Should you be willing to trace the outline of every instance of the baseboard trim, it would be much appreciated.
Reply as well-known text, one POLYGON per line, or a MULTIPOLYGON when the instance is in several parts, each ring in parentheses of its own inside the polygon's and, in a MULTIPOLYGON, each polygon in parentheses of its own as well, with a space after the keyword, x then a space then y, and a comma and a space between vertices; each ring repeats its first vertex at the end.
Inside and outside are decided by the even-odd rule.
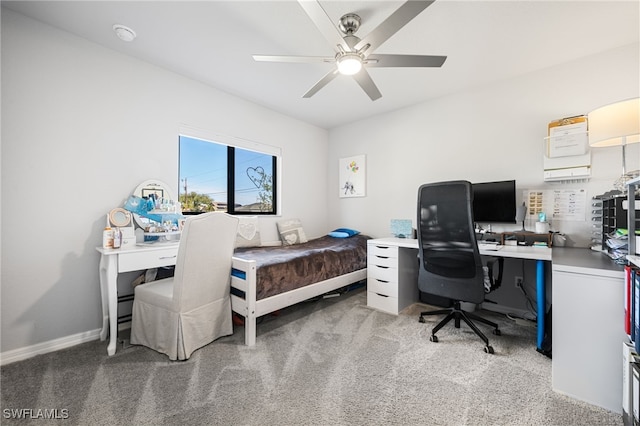
POLYGON ((83 343, 99 339, 100 335, 101 329, 97 329, 76 334, 29 346, 0 353, 0 365, 4 365, 33 357, 37 355, 48 353, 71 347, 83 343))

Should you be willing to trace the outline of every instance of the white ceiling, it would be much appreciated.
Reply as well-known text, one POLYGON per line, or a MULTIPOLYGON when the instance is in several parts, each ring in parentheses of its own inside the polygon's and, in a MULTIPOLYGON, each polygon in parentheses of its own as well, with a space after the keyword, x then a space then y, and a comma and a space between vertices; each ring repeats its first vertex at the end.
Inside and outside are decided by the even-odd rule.
MULTIPOLYGON (((310 64, 254 62, 252 54, 333 56, 334 51, 296 1, 236 1, 141 1, 137 2, 103 1, 2 1, 3 6, 123 53, 189 77, 282 113, 325 128, 331 128, 356 120, 500 80, 506 79, 621 46, 640 42, 640 5, 639 1, 544 1, 538 0, 472 1, 438 0, 383 44, 376 52, 449 56, 442 68, 373 68, 368 71, 384 96, 372 102, 351 77, 340 76, 311 98, 303 100, 302 95, 332 68, 332 64, 310 64), (133 43, 121 42, 111 29, 116 22, 135 29, 138 36, 133 43)), ((362 23, 357 35, 364 37, 404 2, 400 1, 335 1, 320 0, 321 4, 334 23, 347 11, 361 15, 362 23)))

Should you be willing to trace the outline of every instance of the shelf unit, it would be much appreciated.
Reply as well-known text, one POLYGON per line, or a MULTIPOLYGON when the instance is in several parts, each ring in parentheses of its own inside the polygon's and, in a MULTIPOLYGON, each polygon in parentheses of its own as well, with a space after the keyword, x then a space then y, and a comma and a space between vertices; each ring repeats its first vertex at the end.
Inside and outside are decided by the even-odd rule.
MULTIPOLYGON (((629 237, 628 242, 628 252, 627 259, 636 266, 640 267, 640 256, 636 255, 636 243, 635 232, 637 216, 635 209, 629 208, 628 207, 627 212, 628 233, 629 237)), ((635 195, 636 191, 640 185, 640 177, 638 177, 628 181, 626 184, 627 188, 627 198, 630 200, 635 199, 635 195)))
MULTIPOLYGON (((619 228, 624 228, 629 229, 631 225, 636 229, 640 229, 640 216, 637 216, 633 210, 629 206, 630 204, 626 201, 629 199, 627 195, 619 195, 602 199, 602 250, 606 251, 610 250, 607 244, 608 235, 612 234, 619 228)), ((635 202, 636 212, 640 213, 637 207, 639 201, 636 197, 635 202)), ((633 195, 635 199, 634 191, 631 191, 633 195)), ((630 231, 629 235, 633 235, 630 231)), ((633 253, 631 250, 629 253, 633 253)))
MULTIPOLYGON (((634 397, 637 402, 638 396, 633 394, 637 393, 637 389, 633 384, 632 372, 637 366, 630 362, 630 353, 635 352, 633 343, 629 338, 623 345, 623 414, 623 422, 625 425, 634 423, 633 416, 634 397), (628 421, 629 417, 632 420, 628 421)), ((627 260, 633 266, 640 267, 640 257, 636 253, 636 240, 635 233, 638 216, 636 209, 627 208, 628 236, 628 249, 627 260)), ((627 198, 631 200, 635 198, 636 191, 640 186, 640 176, 626 182, 627 192, 627 198)))
POLYGON ((603 247, 603 221, 602 217, 603 209, 602 204, 603 206, 602 196, 596 196, 592 198, 591 205, 591 246, 600 249, 603 247))

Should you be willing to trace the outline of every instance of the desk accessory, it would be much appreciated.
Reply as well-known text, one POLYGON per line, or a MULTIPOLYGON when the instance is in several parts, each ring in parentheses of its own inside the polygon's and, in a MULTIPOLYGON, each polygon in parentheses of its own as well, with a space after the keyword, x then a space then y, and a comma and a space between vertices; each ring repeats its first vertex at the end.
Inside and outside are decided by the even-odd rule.
POLYGON ((131 222, 131 213, 126 210, 122 208, 115 208, 110 211, 108 216, 108 220, 111 226, 119 227, 123 227, 128 226, 131 222))
POLYGON ((522 223, 522 227, 521 231, 526 231, 524 222, 526 217, 527 209, 525 202, 523 202, 522 205, 517 207, 516 212, 516 222, 521 223, 522 223))
POLYGON ((105 247, 105 238, 107 238, 107 243, 110 248, 128 249, 134 247, 136 243, 132 213, 122 208, 114 208, 107 214, 106 221, 106 227, 103 233, 103 247, 105 247))
POLYGON ((535 232, 539 234, 544 234, 549 232, 550 228, 550 226, 548 222, 536 222, 535 225, 535 232))
POLYGON ((120 228, 116 227, 113 231, 113 248, 118 250, 121 246, 122 238, 122 234, 120 230, 120 228))
POLYGON ((401 238, 412 238, 413 234, 412 221, 403 219, 391 219, 391 234, 396 237, 401 238))

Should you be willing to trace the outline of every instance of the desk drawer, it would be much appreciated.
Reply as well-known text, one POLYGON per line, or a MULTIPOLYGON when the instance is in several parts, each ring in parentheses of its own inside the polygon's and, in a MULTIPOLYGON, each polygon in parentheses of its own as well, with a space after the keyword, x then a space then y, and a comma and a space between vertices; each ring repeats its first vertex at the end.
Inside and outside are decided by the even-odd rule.
POLYGON ((386 296, 370 291, 367 291, 367 306, 372 308, 392 314, 397 315, 398 313, 398 299, 394 297, 386 296))
POLYGON ((367 290, 386 296, 398 297, 398 282, 380 280, 376 278, 370 277, 367 281, 367 290))
POLYGON ((140 252, 131 252, 123 251, 118 254, 118 272, 134 271, 158 267, 175 265, 177 258, 177 245, 176 247, 163 249, 140 252))
POLYGON ((368 252, 368 256, 377 256, 398 259, 398 247, 387 246, 383 245, 379 245, 369 244, 367 247, 368 252))
POLYGON ((367 272, 368 278, 372 278, 377 279, 384 281, 397 283, 398 275, 397 268, 393 268, 389 267, 372 264, 368 264, 367 268, 367 272))
POLYGON ((367 260, 368 265, 375 265, 394 268, 397 268, 398 262, 398 258, 394 257, 390 257, 378 254, 368 253, 367 260))

